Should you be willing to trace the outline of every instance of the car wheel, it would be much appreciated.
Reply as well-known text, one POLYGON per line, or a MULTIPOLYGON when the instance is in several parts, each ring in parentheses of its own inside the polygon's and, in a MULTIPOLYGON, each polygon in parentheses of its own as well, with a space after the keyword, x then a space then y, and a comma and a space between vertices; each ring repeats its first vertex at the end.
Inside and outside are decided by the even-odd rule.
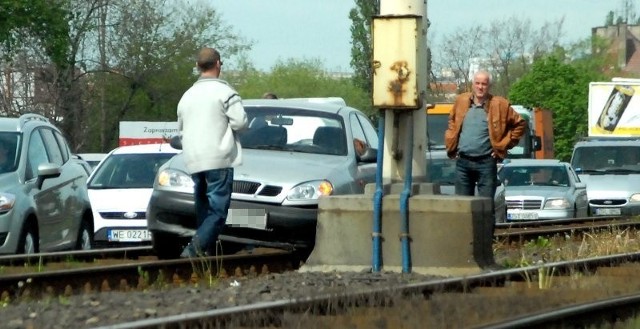
POLYGON ((26 222, 22 230, 18 244, 17 254, 36 254, 39 250, 38 242, 37 231, 34 224, 30 222, 26 222))
POLYGON ((76 244, 76 250, 89 250, 93 249, 94 244, 93 237, 93 231, 87 221, 88 220, 83 220, 80 228, 78 238, 76 244))
POLYGON ((173 234, 169 234, 157 232, 152 232, 152 246, 154 251, 159 259, 173 259, 178 258, 184 247, 188 241, 187 239, 180 238, 173 234))

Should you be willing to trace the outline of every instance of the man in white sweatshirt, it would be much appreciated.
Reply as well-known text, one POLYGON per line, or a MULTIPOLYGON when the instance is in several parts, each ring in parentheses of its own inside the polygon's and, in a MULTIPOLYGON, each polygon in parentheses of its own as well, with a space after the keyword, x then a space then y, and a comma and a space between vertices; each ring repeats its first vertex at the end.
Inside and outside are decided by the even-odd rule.
POLYGON ((215 249, 215 244, 221 231, 224 227, 231 199, 234 169, 232 168, 242 163, 241 145, 236 135, 238 131, 246 128, 248 124, 247 116, 243 107, 241 98, 227 82, 219 79, 222 63, 218 50, 211 48, 202 48, 199 53, 196 64, 200 74, 199 78, 183 95, 177 107, 178 126, 182 137, 183 155, 186 167, 194 182, 194 190, 195 210, 198 228, 191 241, 182 252, 181 257, 193 257, 215 249))

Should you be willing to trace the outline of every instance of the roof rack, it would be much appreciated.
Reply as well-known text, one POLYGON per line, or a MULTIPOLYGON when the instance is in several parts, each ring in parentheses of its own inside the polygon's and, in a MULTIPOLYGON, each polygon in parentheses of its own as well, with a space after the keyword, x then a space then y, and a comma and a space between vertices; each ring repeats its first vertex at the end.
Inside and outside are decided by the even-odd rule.
POLYGON ((47 118, 39 114, 31 113, 26 113, 28 114, 24 114, 19 117, 19 123, 21 128, 26 122, 34 120, 41 121, 48 123, 51 122, 47 118))

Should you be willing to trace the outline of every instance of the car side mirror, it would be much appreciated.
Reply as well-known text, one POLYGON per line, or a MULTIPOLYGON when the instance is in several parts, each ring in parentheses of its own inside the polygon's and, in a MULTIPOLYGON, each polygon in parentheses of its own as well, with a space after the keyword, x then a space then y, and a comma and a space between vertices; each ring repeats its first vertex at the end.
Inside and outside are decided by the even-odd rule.
POLYGON ((533 150, 536 151, 540 151, 542 148, 542 142, 541 137, 536 135, 536 136, 533 137, 533 150))
POLYGON ((182 150, 181 136, 180 135, 176 135, 170 138, 170 146, 175 149, 182 150))
POLYGON ((41 190, 44 180, 48 178, 52 178, 60 176, 61 172, 61 168, 59 165, 51 163, 45 163, 39 165, 37 169, 38 177, 37 175, 36 186, 41 190))
POLYGON ((579 183, 576 183, 576 189, 586 189, 586 183, 581 182, 577 182, 579 183))
POLYGON ((377 160, 377 149, 371 148, 367 148, 362 155, 357 156, 357 158, 359 162, 365 162, 369 163, 376 162, 377 160))

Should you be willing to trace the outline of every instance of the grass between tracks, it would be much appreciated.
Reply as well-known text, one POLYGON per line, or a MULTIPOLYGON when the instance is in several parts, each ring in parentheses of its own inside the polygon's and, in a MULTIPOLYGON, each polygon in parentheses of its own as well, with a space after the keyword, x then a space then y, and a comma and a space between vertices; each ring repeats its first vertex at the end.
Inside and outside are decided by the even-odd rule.
POLYGON ((536 239, 528 241, 521 245, 514 242, 508 243, 506 239, 494 241, 494 253, 497 263, 509 268, 522 267, 552 262, 580 259, 601 256, 640 251, 640 231, 630 228, 625 229, 612 228, 595 230, 579 234, 573 234, 557 235, 549 238, 540 236, 536 239))

